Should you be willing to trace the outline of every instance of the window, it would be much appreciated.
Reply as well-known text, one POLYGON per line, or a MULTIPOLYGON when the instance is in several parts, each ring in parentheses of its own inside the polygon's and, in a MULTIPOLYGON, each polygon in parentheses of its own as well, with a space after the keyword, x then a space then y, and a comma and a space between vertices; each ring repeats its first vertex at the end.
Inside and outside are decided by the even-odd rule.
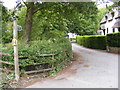
POLYGON ((113 28, 113 32, 115 32, 115 28, 113 28))
POLYGON ((105 36, 105 28, 103 31, 103 32, 105 36))
POLYGON ((114 16, 114 12, 111 13, 113 19, 114 16))
POLYGON ((105 15, 106 21, 108 19, 107 15, 106 17, 105 15))
POLYGON ((108 32, 108 27, 107 29, 107 34, 108 32))
POLYGON ((119 33, 120 31, 120 26, 118 29, 119 33))

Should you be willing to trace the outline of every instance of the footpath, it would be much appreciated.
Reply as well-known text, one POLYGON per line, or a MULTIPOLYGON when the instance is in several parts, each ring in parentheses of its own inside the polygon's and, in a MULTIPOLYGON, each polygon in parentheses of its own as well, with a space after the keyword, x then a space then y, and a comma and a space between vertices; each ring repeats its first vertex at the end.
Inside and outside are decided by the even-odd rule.
POLYGON ((42 81, 34 83, 34 84, 27 87, 25 88, 118 88, 118 56, 117 54, 113 54, 97 50, 90 49, 82 47, 75 43, 73 43, 72 46, 72 50, 73 50, 76 61, 73 61, 73 62, 72 66, 71 66, 59 73, 58 74, 57 76, 52 78, 46 79, 42 81))

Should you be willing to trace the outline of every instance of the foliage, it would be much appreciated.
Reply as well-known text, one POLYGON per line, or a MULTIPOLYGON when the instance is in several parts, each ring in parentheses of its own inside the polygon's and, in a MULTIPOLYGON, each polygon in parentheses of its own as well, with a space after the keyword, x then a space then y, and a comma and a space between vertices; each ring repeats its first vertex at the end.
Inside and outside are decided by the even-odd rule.
POLYGON ((2 43, 10 43, 12 40, 12 23, 8 22, 3 22, 2 25, 2 33, 1 31, 2 35, 2 37, 1 40, 2 38, 2 43))
POLYGON ((15 77, 15 74, 13 73, 2 73, 2 79, 0 79, 0 86, 1 90, 4 90, 6 88, 13 88, 13 86, 11 84, 13 83, 10 81, 13 81, 15 77))
POLYGON ((106 8, 100 8, 98 13, 98 17, 99 23, 105 15, 105 14, 109 12, 110 11, 106 8))
POLYGON ((113 7, 116 7, 120 6, 120 1, 116 2, 115 1, 113 7))
MULTIPOLYGON (((1 12, 2 16, 1 14, 2 18, 2 23, 1 21, 2 25, 1 34, 0 42, 5 43, 10 43, 12 41, 12 37, 13 31, 12 33, 13 29, 13 21, 16 10, 8 10, 4 5, 3 7, 3 3, 0 3, 0 7, 2 7, 2 14, 1 12)), ((16 16, 17 18, 19 17, 17 16, 16 16)), ((3 0, 3 2, 4 2, 4 1, 3 0)))
POLYGON ((120 47, 120 41, 119 43, 120 39, 120 32, 116 33, 111 33, 107 34, 106 39, 107 37, 107 45, 111 47, 120 47))
POLYGON ((22 31, 18 32, 18 36, 19 40, 22 40, 23 38, 23 34, 25 22, 25 19, 26 13, 25 13, 27 8, 25 6, 20 9, 20 12, 17 13, 18 17, 17 20, 17 24, 21 26, 22 26, 22 31))
MULTIPOLYGON (((29 44, 31 45, 26 45, 26 46, 22 44, 17 45, 19 46, 19 56, 27 56, 29 57, 25 59, 21 59, 19 60, 20 66, 20 67, 24 67, 29 65, 33 65, 43 63, 47 63, 51 64, 55 62, 56 64, 61 62, 62 61, 66 59, 71 59, 72 57, 72 53, 71 46, 70 42, 67 39, 63 38, 59 38, 61 39, 56 39, 47 41, 43 40, 45 41, 33 41, 29 44), (40 55, 42 54, 57 54, 54 57, 54 58, 50 56, 46 57, 37 57, 33 55, 40 55)), ((4 45, 4 47, 2 49, 4 53, 8 53, 12 55, 13 55, 13 49, 11 44, 6 44, 8 45, 4 45)), ((2 60, 7 61, 13 63, 13 57, 7 56, 2 56, 2 60)), ((5 65, 7 67, 14 68, 11 66, 7 66, 5 65)), ((4 66, 4 64, 2 65, 4 66)))
POLYGON ((89 36, 77 36, 77 43, 81 45, 89 48, 98 49, 104 49, 102 50, 106 49, 106 36, 102 35, 91 35, 89 36))
MULTIPOLYGON (((51 38, 60 38, 66 35, 67 32, 71 32, 76 33, 80 35, 87 35, 96 34, 96 31, 99 27, 99 23, 97 17, 98 10, 94 2, 78 2, 80 3, 71 2, 67 3, 63 2, 54 2, 52 3, 41 3, 43 4, 38 3, 34 3, 35 10, 38 9, 38 11, 33 14, 32 28, 31 35, 30 34, 31 41, 36 40, 47 40, 51 38), (41 8, 40 10, 39 8, 40 6, 41 8), (38 8, 36 8, 37 6, 38 8)), ((6 21, 7 21, 3 30, 3 42, 7 43, 10 42, 11 42, 12 32, 12 23, 10 17, 11 19, 13 15, 12 14, 16 12, 17 12, 17 19, 18 25, 21 25, 23 30, 20 32, 18 32, 19 38, 21 40, 23 40, 24 36, 26 17, 27 9, 26 5, 22 5, 19 9, 7 11, 6 9, 5 11, 8 15, 6 16, 8 16, 6 21), (9 16, 10 14, 12 16, 9 16), (17 11, 18 10, 20 11, 17 11)), ((29 2, 25 3, 28 4, 28 3, 29 2)), ((18 6, 20 6, 19 4, 18 6)))
POLYGON ((70 60, 64 60, 64 64, 63 62, 58 64, 59 65, 55 66, 55 68, 49 72, 49 75, 52 76, 56 76, 57 72, 58 72, 64 68, 65 68, 66 65, 70 64, 70 60))
POLYGON ((0 6, 2 6, 2 19, 5 23, 6 22, 10 20, 10 15, 6 7, 4 7, 1 3, 0 6))
MULTIPOLYGON (((33 24, 31 34, 31 40, 41 40, 45 39, 47 40, 51 38, 61 37, 65 36, 67 32, 71 32, 76 33, 81 35, 92 34, 96 34, 96 30, 99 28, 98 23, 99 23, 97 19, 97 13, 98 11, 94 2, 89 2, 69 3, 61 3, 55 2, 57 3, 45 3, 41 4, 42 9, 38 10, 33 16, 33 24)), ((27 9, 26 7, 22 7, 20 12, 18 14, 18 22, 23 28, 23 30, 25 29, 24 24, 25 26, 25 21, 26 9, 27 9)), ((23 34, 24 31, 20 32, 19 34, 19 38, 23 38, 21 40, 25 37, 23 37, 24 32, 23 34)))
POLYGON ((78 8, 77 9, 76 12, 77 10, 76 17, 74 20, 70 21, 70 25, 68 26, 70 31, 71 32, 76 33, 80 35, 91 35, 96 34, 96 30, 100 27, 98 26, 99 24, 97 17, 98 10, 96 6, 93 2, 83 2, 85 3, 81 2, 79 4, 77 3, 72 3, 76 5, 74 6, 78 8))
POLYGON ((8 43, 11 42, 12 38, 12 26, 10 12, 6 9, 8 8, 4 7, 1 3, 0 5, 2 8, 2 20, 1 25, 2 23, 1 35, 0 42, 4 43, 8 43))
POLYGON ((120 1, 119 0, 117 1, 112 1, 115 3, 111 6, 110 6, 106 8, 110 11, 113 9, 111 8, 118 7, 120 6, 120 1))

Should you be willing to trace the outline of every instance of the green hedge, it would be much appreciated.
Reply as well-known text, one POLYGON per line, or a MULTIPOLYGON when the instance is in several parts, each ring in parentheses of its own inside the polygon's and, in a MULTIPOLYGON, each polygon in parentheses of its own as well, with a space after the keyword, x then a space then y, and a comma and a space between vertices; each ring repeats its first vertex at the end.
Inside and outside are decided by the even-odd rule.
POLYGON ((105 50, 106 48, 106 36, 102 35, 91 35, 89 36, 77 36, 77 40, 76 38, 77 43, 83 46, 90 48, 96 49, 100 49, 105 50))
MULTIPOLYGON (((19 56, 27 56, 30 58, 24 59, 19 59, 20 68, 21 67, 25 67, 29 65, 33 65, 41 63, 49 63, 51 65, 53 63, 55 63, 57 66, 57 62, 59 64, 61 62, 66 59, 70 60, 72 57, 72 48, 71 44, 68 39, 64 38, 60 38, 60 39, 47 40, 37 41, 33 41, 29 44, 31 45, 26 45, 26 46, 23 44, 18 43, 20 44, 18 44, 19 56), (37 57, 33 55, 39 55, 41 54, 57 54, 54 57, 54 58, 50 56, 44 57, 37 57)), ((11 54, 12 56, 13 54, 13 47, 11 43, 10 44, 2 45, 5 47, 2 47, 2 52, 11 54)), ((7 56, 2 56, 2 60, 5 61, 7 61, 11 63, 14 63, 13 57, 7 56)), ((10 69, 14 68, 13 66, 5 65, 7 67, 12 68, 10 69)), ((3 65, 4 67, 4 64, 3 65)))
POLYGON ((106 39, 107 37, 107 45, 111 47, 120 47, 120 32, 116 32, 118 33, 111 33, 107 34, 106 39))

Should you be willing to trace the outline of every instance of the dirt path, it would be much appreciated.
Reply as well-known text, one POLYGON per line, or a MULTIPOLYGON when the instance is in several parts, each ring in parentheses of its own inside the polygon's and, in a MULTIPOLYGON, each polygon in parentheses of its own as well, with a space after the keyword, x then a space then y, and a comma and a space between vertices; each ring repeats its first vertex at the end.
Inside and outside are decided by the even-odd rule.
POLYGON ((118 55, 109 53, 107 53, 100 51, 89 49, 82 47, 74 43, 73 42, 72 47, 73 51, 77 61, 74 61, 72 65, 60 72, 58 74, 56 77, 46 79, 29 86, 26 88, 118 88, 118 55))

